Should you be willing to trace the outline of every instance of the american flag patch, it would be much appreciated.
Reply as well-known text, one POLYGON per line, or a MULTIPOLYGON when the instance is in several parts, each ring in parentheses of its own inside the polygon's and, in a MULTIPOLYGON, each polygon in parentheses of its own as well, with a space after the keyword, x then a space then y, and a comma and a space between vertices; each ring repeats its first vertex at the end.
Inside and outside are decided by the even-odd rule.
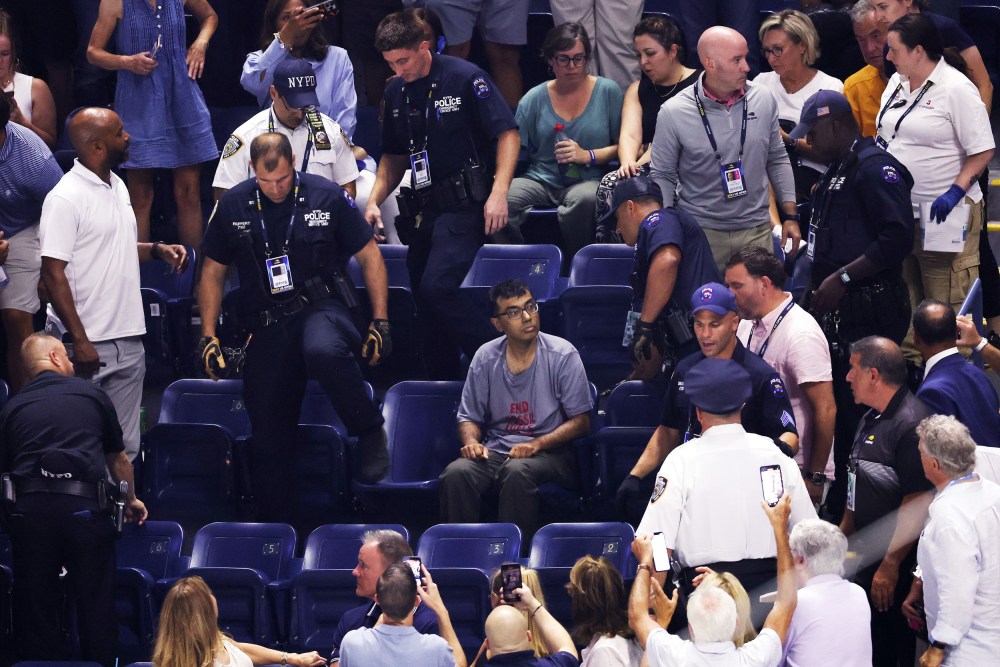
POLYGON ((794 423, 794 419, 787 411, 783 410, 780 419, 782 424, 786 427, 793 427, 795 422, 794 423))
POLYGON ((823 106, 825 107, 821 107, 817 108, 816 113, 817 117, 827 115, 831 112, 830 111, 829 106, 823 106))

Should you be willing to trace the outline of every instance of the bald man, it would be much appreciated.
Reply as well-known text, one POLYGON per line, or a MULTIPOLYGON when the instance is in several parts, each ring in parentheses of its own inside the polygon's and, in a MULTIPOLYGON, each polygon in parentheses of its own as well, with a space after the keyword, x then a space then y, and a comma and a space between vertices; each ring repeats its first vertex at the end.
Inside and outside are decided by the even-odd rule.
POLYGON ((524 587, 513 591, 521 598, 510 605, 502 604, 494 609, 488 617, 485 626, 489 659, 484 665, 528 667, 576 667, 578 663, 577 651, 570 635, 533 595, 528 588, 524 587), (536 658, 531 645, 532 636, 528 628, 528 619, 523 612, 529 614, 548 653, 548 657, 536 658))
POLYGON ((142 523, 148 512, 134 493, 132 465, 127 458, 115 410, 107 395, 92 383, 74 377, 73 366, 61 341, 42 332, 30 335, 22 346, 22 365, 30 382, 0 410, 0 471, 11 480, 16 499, 10 510, 9 526, 16 577, 14 588, 15 659, 20 660, 69 660, 73 657, 60 626, 64 588, 58 578, 63 567, 72 574, 71 591, 76 599, 81 658, 113 666, 117 651, 117 628, 114 597, 115 553, 115 530, 106 504, 99 500, 107 470, 115 482, 126 481, 130 487, 124 518, 142 523))
POLYGON ((661 188, 666 203, 676 200, 677 207, 691 214, 704 229, 720 272, 724 270, 724 263, 736 252, 751 243, 772 249, 769 184, 773 189, 779 206, 782 245, 791 239, 791 248, 797 249, 801 235, 796 207, 793 172, 779 131, 777 105, 770 93, 762 87, 748 83, 747 42, 741 34, 729 28, 716 26, 704 31, 698 43, 699 56, 705 71, 698 81, 663 104, 658 115, 651 156, 651 176, 661 188))
POLYGON ((180 272, 188 262, 184 246, 137 242, 136 220, 124 182, 111 171, 128 157, 129 136, 116 112, 101 108, 87 108, 74 115, 68 131, 78 155, 73 167, 46 196, 42 209, 39 231, 41 255, 41 274, 50 296, 46 330, 63 340, 67 334, 73 345, 72 356, 77 375, 89 378, 109 395, 118 416, 129 460, 134 459, 139 449, 139 413, 145 369, 144 350, 140 337, 145 333, 144 314, 139 288, 139 262, 158 258, 180 272))

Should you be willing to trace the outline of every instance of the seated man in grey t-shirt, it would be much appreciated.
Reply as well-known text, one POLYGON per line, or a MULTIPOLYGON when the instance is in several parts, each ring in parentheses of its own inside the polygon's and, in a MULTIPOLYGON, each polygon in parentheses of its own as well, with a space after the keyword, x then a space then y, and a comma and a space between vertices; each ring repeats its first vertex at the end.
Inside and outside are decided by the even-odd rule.
POLYGON ((471 362, 458 413, 458 427, 461 443, 460 458, 448 465, 441 475, 441 515, 443 522, 479 522, 482 496, 490 491, 499 493, 499 521, 517 523, 528 540, 538 528, 537 486, 546 482, 575 487, 577 463, 570 441, 589 433, 589 413, 593 404, 583 364, 576 349, 563 339, 540 332, 538 307, 526 285, 521 280, 508 280, 495 285, 489 293, 495 313, 490 322, 505 335, 481 346, 471 362))

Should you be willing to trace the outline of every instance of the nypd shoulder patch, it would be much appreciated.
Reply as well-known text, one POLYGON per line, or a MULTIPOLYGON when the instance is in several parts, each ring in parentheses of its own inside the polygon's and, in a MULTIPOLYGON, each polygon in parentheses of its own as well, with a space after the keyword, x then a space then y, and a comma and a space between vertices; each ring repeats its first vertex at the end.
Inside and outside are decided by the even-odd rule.
POLYGON ((666 489, 668 484, 668 479, 661 475, 658 475, 656 479, 653 491, 650 499, 650 503, 654 503, 662 496, 666 489))
POLYGON ((785 395, 785 389, 782 382, 780 378, 774 377, 770 379, 770 384, 772 392, 775 397, 781 397, 785 395))
POLYGON ((473 88, 476 96, 482 99, 485 99, 489 97, 491 93, 491 89, 484 76, 480 76, 472 81, 473 88))
POLYGON ((900 175, 898 170, 892 165, 884 165, 882 168, 882 174, 884 182, 893 183, 898 183, 900 180, 900 175))
POLYGON ((646 217, 644 222, 644 226, 651 228, 655 227, 661 220, 661 213, 658 211, 654 211, 656 212, 651 213, 646 217))
POLYGON ((235 135, 231 135, 227 141, 223 149, 222 158, 225 159, 229 158, 239 152, 244 145, 244 141, 239 137, 235 135))

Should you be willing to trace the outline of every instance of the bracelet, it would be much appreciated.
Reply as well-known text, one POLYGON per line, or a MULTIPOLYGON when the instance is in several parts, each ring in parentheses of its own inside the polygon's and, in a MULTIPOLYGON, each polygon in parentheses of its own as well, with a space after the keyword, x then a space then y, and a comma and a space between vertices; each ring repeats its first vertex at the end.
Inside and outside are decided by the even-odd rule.
POLYGON ((280 661, 280 665, 284 666, 287 665, 287 653, 282 653, 282 655, 280 661))
POLYGON ((288 49, 287 45, 283 42, 282 41, 280 37, 280 32, 275 32, 274 34, 274 38, 282 49, 287 51, 288 49))
POLYGON ((596 164, 596 155, 594 150, 590 149, 589 151, 590 159, 590 166, 591 168, 595 166, 596 164))
POLYGON ((640 570, 645 570, 649 572, 651 576, 652 574, 652 569, 650 565, 644 563, 640 563, 637 567, 637 573, 639 569, 640 570))
POLYGON ((163 261, 160 256, 159 258, 158 248, 162 243, 158 241, 154 241, 156 242, 152 242, 151 251, 151 256, 150 254, 151 259, 160 259, 163 261))
POLYGON ((540 603, 538 605, 529 617, 529 620, 532 619, 539 609, 540 609, 544 606, 540 603))
POLYGON ((789 221, 789 220, 797 222, 801 221, 800 220, 800 215, 796 213, 797 214, 784 214, 779 216, 782 222, 789 221))
POLYGON ((976 352, 980 352, 989 344, 989 340, 985 337, 982 337, 979 343, 974 348, 976 352))

